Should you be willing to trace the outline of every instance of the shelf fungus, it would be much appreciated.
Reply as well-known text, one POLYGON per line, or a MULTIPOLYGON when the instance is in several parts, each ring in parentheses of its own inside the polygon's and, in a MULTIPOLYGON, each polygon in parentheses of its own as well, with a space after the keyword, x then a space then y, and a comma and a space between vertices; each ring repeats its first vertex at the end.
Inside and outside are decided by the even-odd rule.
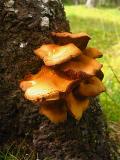
POLYGON ((66 75, 74 79, 81 79, 92 76, 97 75, 95 74, 99 72, 98 71, 102 68, 102 65, 94 59, 84 55, 85 54, 81 54, 80 56, 75 59, 60 65, 60 66, 57 67, 58 69, 59 70, 65 74, 66 75))
POLYGON ((62 97, 69 92, 78 84, 78 80, 72 80, 65 77, 56 73, 53 69, 46 66, 43 66, 39 72, 37 73, 39 74, 32 75, 26 80, 21 81, 20 86, 20 87, 24 92, 25 90, 25 98, 29 99, 28 100, 41 102, 48 101, 57 100, 61 98, 59 97, 62 97))
POLYGON ((43 104, 40 106, 39 113, 46 116, 47 117, 54 123, 58 123, 63 122, 67 120, 67 109, 63 101, 62 100, 60 101, 55 101, 49 102, 45 104, 43 104))
POLYGON ((89 104, 89 100, 90 99, 86 98, 81 99, 83 98, 78 98, 74 96, 72 92, 65 97, 67 98, 65 98, 68 109, 73 116, 76 120, 80 120, 84 111, 88 108, 89 104))
POLYGON ((57 32, 59 33, 55 32, 52 32, 51 34, 53 38, 53 39, 55 42, 56 43, 62 45, 70 43, 74 43, 76 46, 82 50, 84 50, 86 47, 90 39, 90 36, 87 34, 83 32, 79 33, 76 33, 72 34, 74 33, 64 32, 57 32))
POLYGON ((50 66, 52 66, 60 64, 70 60, 71 59, 80 55, 81 53, 82 55, 82 53, 79 48, 78 48, 72 43, 70 43, 62 46, 54 44, 49 44, 43 45, 39 48, 35 50, 34 49, 34 53, 44 61, 45 65, 50 66))
POLYGON ((55 123, 59 123, 63 122, 67 120, 67 114, 69 111, 76 120, 80 120, 83 114, 89 106, 89 98, 95 96, 99 95, 100 93, 105 91, 105 86, 101 83, 104 75, 101 69, 102 65, 95 59, 102 57, 102 53, 98 49, 94 48, 86 48, 87 44, 91 37, 85 33, 74 34, 66 32, 56 33, 52 32, 52 36, 56 44, 45 44, 34 50, 34 52, 39 58, 43 60, 44 63, 40 69, 39 72, 33 75, 31 74, 26 76, 20 83, 20 88, 25 92, 24 94, 25 98, 36 103, 40 104, 39 113, 47 117, 51 122, 55 123))
POLYGON ((91 47, 87 48, 83 51, 83 54, 91 58, 101 58, 103 56, 101 52, 96 48, 89 48, 91 47))
POLYGON ((77 87, 76 91, 78 95, 87 96, 88 97, 92 96, 96 96, 105 91, 105 88, 103 84, 100 79, 99 79, 95 76, 94 76, 87 78, 87 79, 80 82, 79 87, 77 87))

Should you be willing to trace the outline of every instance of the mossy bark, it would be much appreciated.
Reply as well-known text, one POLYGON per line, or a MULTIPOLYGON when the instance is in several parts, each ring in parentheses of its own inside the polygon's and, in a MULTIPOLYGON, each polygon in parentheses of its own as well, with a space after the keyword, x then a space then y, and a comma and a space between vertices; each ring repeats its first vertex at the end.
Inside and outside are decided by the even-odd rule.
POLYGON ((69 31, 69 25, 66 19, 63 6, 60 0, 1 0, 0 3, 0 72, 0 143, 3 143, 10 138, 17 138, 18 136, 33 135, 33 143, 38 151, 40 160, 46 158, 47 156, 58 160, 67 159, 65 160, 75 159, 73 160, 81 159, 85 160, 89 159, 96 160, 112 160, 111 147, 109 143, 109 139, 107 133, 107 129, 100 106, 97 99, 91 99, 91 104, 89 108, 84 115, 80 122, 77 122, 69 116, 67 122, 58 125, 52 124, 49 120, 42 116, 38 115, 38 105, 26 100, 23 95, 23 92, 20 90, 19 85, 20 80, 24 78, 24 76, 30 73, 34 73, 38 71, 42 64, 42 62, 34 55, 33 50, 37 47, 44 43, 54 43, 50 33, 53 31, 69 31), (39 128, 36 132, 32 132, 36 129, 34 128, 39 128))

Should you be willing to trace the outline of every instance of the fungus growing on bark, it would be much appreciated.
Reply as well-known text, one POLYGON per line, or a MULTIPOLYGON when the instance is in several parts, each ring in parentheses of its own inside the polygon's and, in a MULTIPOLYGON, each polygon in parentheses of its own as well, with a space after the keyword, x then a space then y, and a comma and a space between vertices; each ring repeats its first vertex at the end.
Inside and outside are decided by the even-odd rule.
POLYGON ((27 89, 31 87, 37 83, 36 81, 38 80, 40 75, 41 75, 41 69, 38 73, 33 75, 31 74, 25 76, 24 81, 23 79, 20 83, 20 88, 24 91, 28 90, 27 89))
POLYGON ((78 94, 78 95, 87 96, 96 96, 100 94, 100 93, 105 91, 105 88, 100 79, 99 79, 95 76, 91 76, 93 77, 90 77, 87 79, 81 82, 80 82, 79 86, 76 90, 78 94))
POLYGON ((39 111, 40 114, 44 115, 54 123, 58 123, 63 122, 67 120, 67 109, 64 103, 62 102, 64 101, 54 101, 49 103, 43 104, 41 105, 39 111))
POLYGON ((51 44, 43 45, 39 48, 35 50, 34 49, 34 53, 44 61, 45 65, 50 66, 51 66, 63 63, 70 60, 71 59, 80 55, 81 54, 82 54, 79 48, 77 48, 74 44, 70 43, 63 46, 60 46, 55 44, 51 44))
POLYGON ((70 43, 74 43, 76 46, 82 50, 83 50, 85 49, 87 45, 89 40, 91 39, 89 35, 85 33, 81 32, 82 33, 76 33, 72 34, 74 33, 64 32, 57 32, 59 33, 55 32, 53 32, 51 33, 55 42, 56 43, 62 45, 70 43))
POLYGON ((103 74, 101 70, 102 65, 95 60, 103 55, 95 48, 86 48, 88 42, 90 38, 87 34, 83 33, 77 34, 67 33, 69 32, 58 33, 52 32, 52 35, 57 44, 46 44, 35 50, 34 51, 36 55, 42 59, 45 65, 43 65, 38 73, 33 75, 28 75, 25 79, 20 82, 20 87, 25 93, 25 98, 31 101, 38 102, 40 105, 39 113, 44 115, 53 122, 56 123, 64 122, 67 118, 67 112, 70 112, 76 120, 80 120, 82 116, 84 111, 88 108, 89 104, 89 97, 96 96, 102 92, 105 91, 105 87, 103 85, 101 81, 103 78, 103 74), (62 46, 58 45, 58 44, 62 44, 62 46))
POLYGON ((59 66, 58 67, 59 70, 68 76, 69 76, 74 79, 74 78, 77 79, 77 78, 80 79, 82 78, 91 76, 96 75, 96 72, 100 70, 102 67, 102 65, 94 59, 86 56, 82 54, 77 58, 75 59, 65 63, 59 66))
POLYGON ((53 69, 49 68, 50 67, 43 66, 39 72, 37 72, 39 73, 32 76, 31 74, 31 79, 29 76, 29 79, 25 80, 20 83, 20 86, 23 91, 25 91, 25 97, 29 100, 42 102, 43 101, 48 101, 61 99, 59 98, 64 95, 72 89, 78 82, 77 80, 72 80, 68 79, 63 76, 59 76, 53 69))
POLYGON ((83 51, 83 54, 91 58, 101 58, 103 56, 101 52, 96 48, 89 48, 91 47, 87 48, 83 51))
POLYGON ((88 108, 89 104, 89 99, 88 98, 82 99, 79 98, 79 99, 73 95, 72 91, 71 93, 66 96, 66 99, 68 110, 71 112, 75 119, 80 120, 80 118, 81 118, 84 111, 88 108))

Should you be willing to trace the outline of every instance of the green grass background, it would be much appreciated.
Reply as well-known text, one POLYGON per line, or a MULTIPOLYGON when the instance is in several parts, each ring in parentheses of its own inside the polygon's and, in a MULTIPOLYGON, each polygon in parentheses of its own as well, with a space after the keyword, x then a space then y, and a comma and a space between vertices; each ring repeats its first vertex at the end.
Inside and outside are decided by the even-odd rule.
POLYGON ((106 87, 106 92, 101 95, 100 97, 100 101, 103 107, 103 110, 109 122, 110 121, 120 121, 120 69, 120 10, 116 8, 88 8, 82 5, 74 6, 70 5, 72 6, 65 6, 66 15, 68 20, 69 20, 70 24, 71 31, 75 33, 80 32, 86 32, 90 35, 92 39, 89 44, 89 46, 93 47, 97 47, 99 50, 103 52, 104 56, 105 57, 101 58, 100 62, 103 63, 103 71, 105 76, 103 81, 106 87))

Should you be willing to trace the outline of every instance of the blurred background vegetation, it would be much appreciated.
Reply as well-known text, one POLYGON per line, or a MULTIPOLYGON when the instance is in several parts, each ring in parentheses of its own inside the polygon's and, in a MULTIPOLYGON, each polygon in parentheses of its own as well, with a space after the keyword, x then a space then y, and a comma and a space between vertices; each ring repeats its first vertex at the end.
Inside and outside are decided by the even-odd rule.
POLYGON ((101 95, 100 98, 101 103, 103 107, 103 110, 106 116, 108 121, 112 121, 116 122, 120 121, 120 72, 119 74, 120 68, 120 0, 68 0, 63 0, 67 17, 70 23, 71 31, 75 33, 80 32, 87 32, 92 38, 91 43, 90 41, 89 46, 96 47, 103 52, 104 56, 100 61, 104 64, 103 71, 105 76, 103 81, 106 87, 106 92, 101 95))
POLYGON ((85 5, 88 7, 105 6, 103 7, 115 7, 120 5, 120 0, 62 0, 64 4, 71 5, 73 4, 74 5, 84 4, 85 5))

